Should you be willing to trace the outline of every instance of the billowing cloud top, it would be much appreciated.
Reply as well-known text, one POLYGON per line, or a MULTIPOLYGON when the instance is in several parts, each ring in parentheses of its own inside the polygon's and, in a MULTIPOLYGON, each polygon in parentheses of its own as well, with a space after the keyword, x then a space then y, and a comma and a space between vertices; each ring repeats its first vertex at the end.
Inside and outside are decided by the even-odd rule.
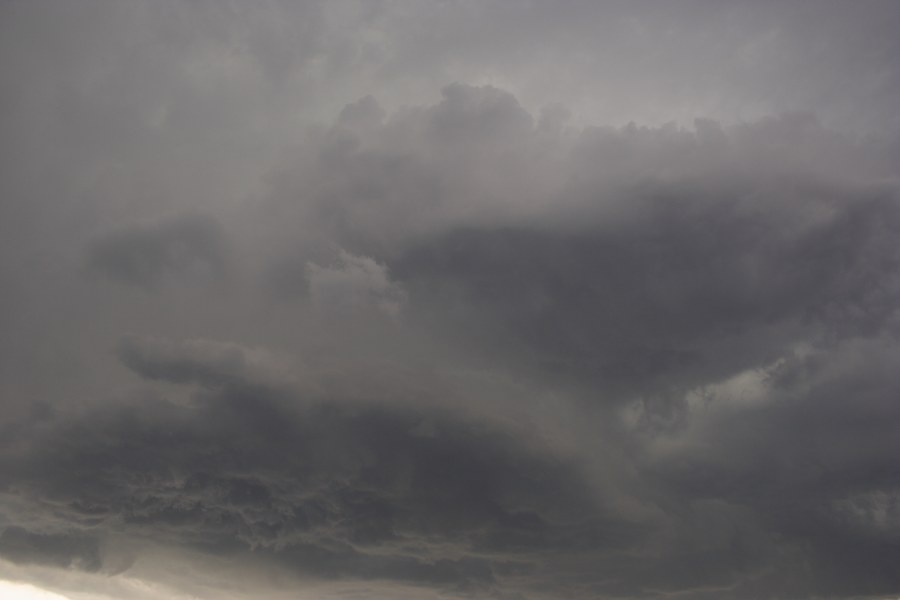
POLYGON ((167 3, 8 3, 0 8, 3 150, 0 183, 0 319, 0 584, 12 594, 56 593, 72 599, 491 598, 894 598, 900 591, 900 170, 897 4, 873 0, 839 8, 796 1, 755 7, 749 3, 437 2, 167 3))

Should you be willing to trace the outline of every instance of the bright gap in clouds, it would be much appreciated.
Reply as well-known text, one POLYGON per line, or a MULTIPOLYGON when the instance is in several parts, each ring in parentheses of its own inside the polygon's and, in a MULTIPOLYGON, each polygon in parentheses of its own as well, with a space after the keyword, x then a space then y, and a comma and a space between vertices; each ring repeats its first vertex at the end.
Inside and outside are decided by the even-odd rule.
POLYGON ((42 590, 31 585, 0 581, 0 597, 4 600, 71 600, 66 596, 42 590))

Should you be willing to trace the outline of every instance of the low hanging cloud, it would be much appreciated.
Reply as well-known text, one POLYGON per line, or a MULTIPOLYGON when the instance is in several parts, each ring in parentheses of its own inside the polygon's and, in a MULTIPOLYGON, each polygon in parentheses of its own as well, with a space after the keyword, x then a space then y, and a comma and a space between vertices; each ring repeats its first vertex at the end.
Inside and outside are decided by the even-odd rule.
POLYGON ((14 562, 34 563, 65 568, 72 568, 93 571, 98 570, 101 565, 100 554, 96 540, 90 537, 75 535, 34 533, 15 526, 7 526, 0 536, 0 555, 14 562))
POLYGON ((883 597, 900 592, 898 530, 898 327, 900 198, 895 145, 831 131, 809 113, 792 113, 731 126, 700 119, 691 126, 580 127, 558 107, 534 115, 508 90, 456 83, 435 102, 387 111, 370 95, 346 107, 330 126, 311 130, 268 179, 268 194, 233 211, 123 225, 86 243, 81 309, 111 332, 108 371, 127 383, 98 398, 26 414, 0 441, 0 554, 10 561, 110 573, 137 571, 153 552, 208 558, 262 573, 271 570, 327 594, 388 598, 401 593, 470 598, 683 598, 883 597), (123 296, 95 276, 158 293, 123 296), (87 300, 119 306, 107 316, 87 300), (128 548, 134 561, 113 560, 119 547, 128 548), (231 287, 200 284, 230 276, 231 287))
POLYGON ((104 570, 98 548, 123 536, 234 557, 263 556, 306 577, 345 579, 386 579, 460 592, 495 589, 501 582, 531 576, 545 578, 540 558, 550 551, 596 550, 637 537, 640 528, 616 522, 600 506, 572 460, 513 436, 502 424, 459 418, 446 409, 385 406, 348 398, 303 398, 244 373, 242 357, 254 352, 237 346, 192 342, 181 344, 125 339, 119 353, 124 363, 147 380, 205 384, 189 407, 164 403, 114 409, 19 438, 24 447, 13 461, 4 462, 5 488, 26 501, 5 517, 24 526, 6 528, 0 550, 8 559, 104 570))
MULTIPOLYGON (((774 366, 762 375, 766 403, 723 402, 711 396, 706 403, 694 403, 683 426, 658 437, 645 432, 648 453, 638 462, 675 496, 695 503, 713 501, 751 509, 768 529, 781 535, 785 547, 804 556, 807 572, 779 585, 794 586, 797 594, 889 595, 900 583, 892 566, 900 557, 896 516, 897 468, 893 457, 899 449, 894 433, 900 414, 894 401, 900 383, 896 375, 897 348, 892 336, 848 341, 826 350, 800 353, 774 366)), ((765 587, 754 593, 771 594, 765 587)))

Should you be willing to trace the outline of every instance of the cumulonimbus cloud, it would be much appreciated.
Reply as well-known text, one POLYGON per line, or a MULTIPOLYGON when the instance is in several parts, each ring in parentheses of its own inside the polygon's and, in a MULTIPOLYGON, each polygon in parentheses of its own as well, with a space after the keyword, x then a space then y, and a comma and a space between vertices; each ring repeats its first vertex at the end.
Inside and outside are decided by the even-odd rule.
MULTIPOLYGON (((119 375, 138 390, 71 410, 29 415, 3 444, 4 532, 0 552, 12 560, 106 571, 107 548, 121 540, 266 565, 324 585, 356 582, 385 595, 399 585, 460 597, 650 597, 671 593, 696 598, 888 594, 900 584, 889 567, 897 558, 896 402, 899 211, 894 152, 884 143, 835 133, 808 114, 790 114, 732 126, 701 119, 691 127, 575 127, 560 109, 533 115, 501 88, 453 84, 436 103, 386 112, 369 96, 347 107, 333 124, 303 138, 287 166, 272 171, 268 195, 227 218, 179 218, 114 229, 84 247, 91 273, 150 290, 127 314, 110 316, 109 329, 134 332, 111 344, 119 375), (230 290, 193 284, 196 271, 235 275, 230 290), (195 296, 166 293, 188 286, 195 296)), ((86 278, 104 294, 114 287, 86 278)))

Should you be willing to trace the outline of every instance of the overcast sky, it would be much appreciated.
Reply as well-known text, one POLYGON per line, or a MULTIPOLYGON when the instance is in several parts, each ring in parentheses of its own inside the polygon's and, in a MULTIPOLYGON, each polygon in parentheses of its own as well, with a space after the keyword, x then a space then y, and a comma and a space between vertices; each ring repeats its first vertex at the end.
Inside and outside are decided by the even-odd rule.
POLYGON ((6 0, 0 10, 0 594, 15 600, 428 600, 900 598, 900 10, 898 1, 760 1, 289 0, 6 0))

